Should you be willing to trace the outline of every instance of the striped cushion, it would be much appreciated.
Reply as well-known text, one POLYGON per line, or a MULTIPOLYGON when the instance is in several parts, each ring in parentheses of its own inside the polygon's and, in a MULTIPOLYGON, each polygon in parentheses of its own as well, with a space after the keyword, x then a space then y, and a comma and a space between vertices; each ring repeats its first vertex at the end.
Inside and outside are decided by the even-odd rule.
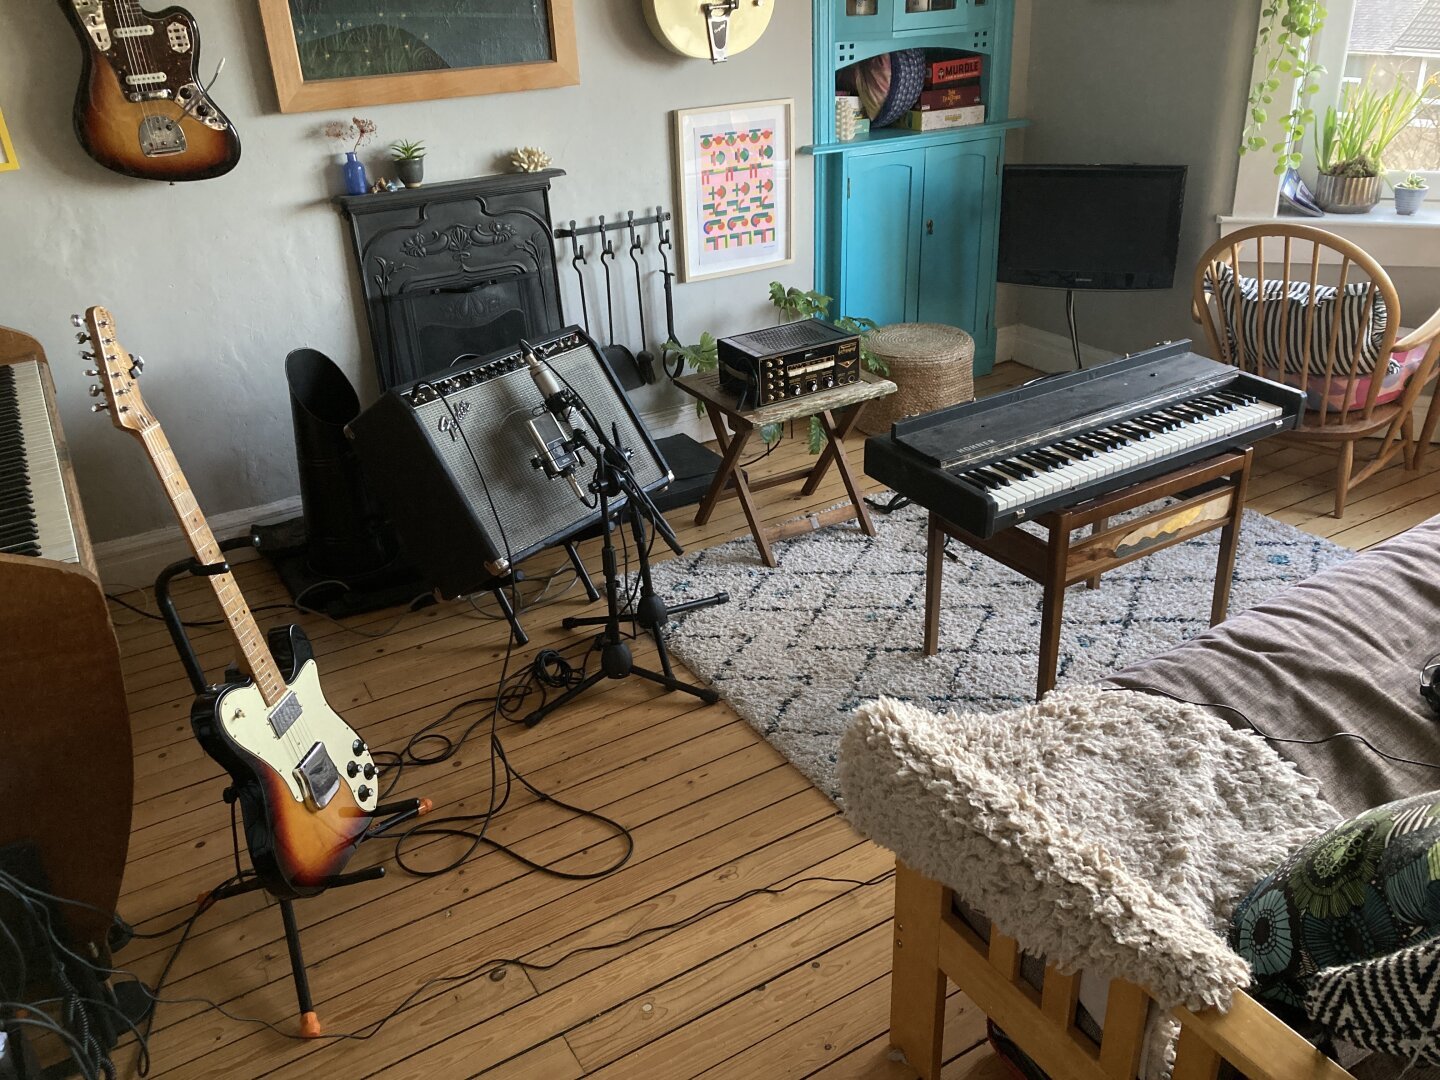
MULTIPOLYGON (((1372 286, 1368 281, 1348 284, 1342 293, 1333 286, 1316 286, 1312 293, 1308 282, 1264 281, 1263 304, 1258 296, 1259 286, 1256 279, 1243 276, 1239 276, 1239 324, 1245 353, 1252 358, 1257 354, 1259 310, 1264 309, 1264 366, 1273 367, 1282 359, 1284 372, 1298 376, 1308 366, 1311 375, 1324 377, 1336 304, 1340 305, 1334 375, 1348 377, 1351 361, 1358 349, 1360 356, 1358 375, 1369 375, 1377 367, 1388 318, 1383 296, 1376 292, 1368 321, 1364 318, 1372 286), (1305 349, 1305 309, 1312 305, 1316 308, 1308 358, 1305 349), (1283 350, 1280 342, 1283 325, 1285 340, 1283 350)), ((1206 277, 1206 292, 1216 298, 1223 312, 1229 347, 1235 351, 1236 276, 1229 266, 1217 262, 1206 277)))

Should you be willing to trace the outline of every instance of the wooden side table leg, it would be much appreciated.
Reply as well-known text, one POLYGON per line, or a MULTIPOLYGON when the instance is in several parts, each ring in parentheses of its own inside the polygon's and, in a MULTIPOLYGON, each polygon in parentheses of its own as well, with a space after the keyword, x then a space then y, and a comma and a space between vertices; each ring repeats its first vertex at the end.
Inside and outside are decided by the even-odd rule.
MULTIPOLYGON (((1097 571, 1094 575, 1086 580, 1086 585, 1089 590, 1098 590, 1101 585, 1102 572, 1097 571)), ((1092 525, 1090 535, 1093 536, 1103 531, 1108 525, 1108 518, 1102 516, 1092 525)))
POLYGON ((800 493, 804 496, 812 495, 817 489, 837 455, 843 460, 843 442, 853 428, 859 416, 868 403, 862 401, 842 412, 836 419, 833 439, 828 441, 800 493))
POLYGON ((1050 526, 1047 549, 1047 563, 1045 575, 1037 680, 1037 701, 1054 687, 1057 675, 1059 646, 1066 586, 1065 582, 1069 551, 1070 529, 1066 515, 1062 512, 1058 516, 1058 521, 1050 526))
POLYGON ((845 455, 843 440, 843 428, 838 426, 829 411, 825 410, 818 415, 828 440, 829 448, 833 450, 833 459, 853 506, 862 531, 869 536, 876 536, 876 530, 863 497, 845 455))
POLYGON ((763 524, 755 505, 744 473, 736 466, 754 428, 744 424, 735 433, 724 461, 733 471, 732 481, 738 498, 764 564, 772 568, 777 565, 777 560, 763 524))
POLYGON ((1217 563, 1215 588, 1213 595, 1210 625, 1214 626, 1224 620, 1227 614, 1233 574, 1237 552, 1253 450, 1247 447, 1242 467, 1232 478, 1234 488, 1229 518, 1221 533, 1217 563))
POLYGON ((711 405, 706 409, 722 455, 722 462, 717 470, 711 485, 697 510, 695 525, 702 525, 707 523, 716 505, 723 494, 732 474, 738 479, 739 475, 738 465, 739 455, 737 444, 743 447, 743 439, 738 436, 733 444, 726 429, 724 417, 711 405))
POLYGON ((938 650, 939 627, 946 533, 939 523, 939 518, 933 512, 928 515, 925 593, 924 656, 934 655, 938 650))

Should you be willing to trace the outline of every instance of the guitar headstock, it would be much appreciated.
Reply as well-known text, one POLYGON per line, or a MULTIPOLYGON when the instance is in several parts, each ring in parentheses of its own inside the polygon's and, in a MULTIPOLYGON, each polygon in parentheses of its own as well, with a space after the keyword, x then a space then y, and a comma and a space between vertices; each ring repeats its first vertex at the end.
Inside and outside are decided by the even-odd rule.
POLYGON ((108 411, 116 427, 141 434, 156 423, 144 403, 138 385, 138 379, 145 362, 141 357, 131 355, 117 340, 112 316, 105 307, 95 306, 88 309, 84 316, 72 315, 72 324, 85 329, 76 336, 81 344, 89 343, 93 351, 82 352, 82 358, 95 364, 86 374, 100 378, 100 382, 90 385, 90 395, 102 399, 92 407, 92 412, 108 411))

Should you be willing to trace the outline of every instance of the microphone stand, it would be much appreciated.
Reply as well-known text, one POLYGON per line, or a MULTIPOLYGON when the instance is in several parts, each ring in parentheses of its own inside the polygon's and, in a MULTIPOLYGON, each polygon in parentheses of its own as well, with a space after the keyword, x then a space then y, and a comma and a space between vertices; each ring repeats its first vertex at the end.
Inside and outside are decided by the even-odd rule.
POLYGON ((730 596, 726 592, 668 607, 654 590, 647 546, 646 519, 676 555, 684 553, 673 531, 635 477, 631 465, 619 442, 618 427, 608 439, 587 404, 572 392, 567 392, 568 404, 575 407, 594 434, 594 439, 577 425, 573 430, 572 449, 584 449, 598 465, 590 489, 598 498, 603 531, 602 560, 607 608, 605 616, 567 617, 561 622, 564 629, 595 625, 604 627, 597 637, 601 668, 524 718, 526 727, 534 727, 550 714, 605 679, 621 679, 634 675, 660 685, 668 692, 683 691, 710 705, 720 699, 717 691, 677 680, 662 632, 671 615, 727 602, 730 596), (622 580, 618 564, 613 532, 624 525, 611 520, 611 501, 622 495, 627 502, 620 514, 628 512, 637 550, 641 587, 639 601, 633 613, 623 613, 621 603, 622 580), (620 628, 626 620, 649 632, 655 642, 662 670, 658 672, 635 664, 630 646, 620 628))

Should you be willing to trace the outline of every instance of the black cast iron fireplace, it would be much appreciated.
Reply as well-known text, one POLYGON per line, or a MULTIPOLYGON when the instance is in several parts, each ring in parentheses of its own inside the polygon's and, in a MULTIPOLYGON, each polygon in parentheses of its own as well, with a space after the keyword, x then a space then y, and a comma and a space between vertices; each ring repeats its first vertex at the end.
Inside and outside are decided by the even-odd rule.
POLYGON ((549 212, 550 181, 564 172, 554 169, 533 173, 497 175, 436 184, 394 193, 338 197, 335 201, 349 219, 381 390, 441 372, 462 355, 484 354, 513 346, 518 339, 557 329, 563 326, 549 212))

